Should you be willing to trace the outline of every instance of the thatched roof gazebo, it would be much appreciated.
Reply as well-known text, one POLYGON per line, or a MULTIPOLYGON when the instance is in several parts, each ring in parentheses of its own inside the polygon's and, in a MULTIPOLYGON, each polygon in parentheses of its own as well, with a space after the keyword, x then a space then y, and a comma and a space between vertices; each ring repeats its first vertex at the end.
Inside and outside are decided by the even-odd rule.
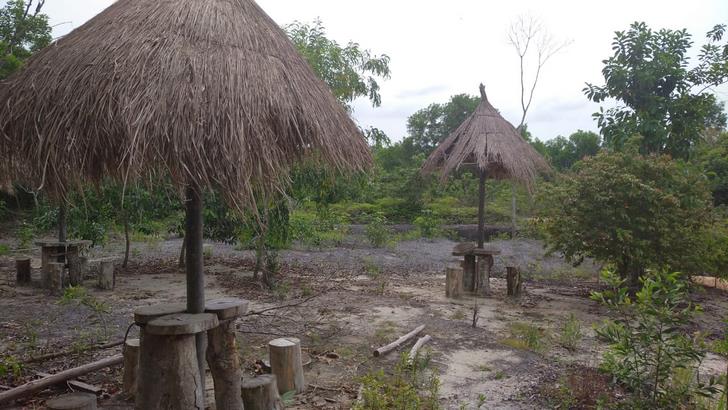
POLYGON ((126 183, 148 175, 169 175, 181 192, 186 191, 187 285, 188 313, 204 311, 204 279, 202 271, 202 197, 205 190, 216 190, 233 206, 241 210, 255 203, 255 193, 267 194, 282 190, 292 164, 308 155, 341 170, 360 170, 368 167, 372 159, 364 137, 344 109, 293 46, 284 32, 253 0, 119 0, 97 16, 32 57, 21 71, 0 84, 0 157, 11 176, 62 200, 69 191, 83 184, 109 178, 126 183))
POLYGON ((474 113, 467 118, 457 129, 444 140, 428 158, 422 166, 422 173, 429 174, 441 169, 441 177, 444 181, 453 172, 463 167, 473 167, 479 178, 478 244, 478 248, 483 248, 484 234, 485 178, 514 180, 523 184, 530 190, 539 173, 550 171, 550 167, 543 157, 526 141, 522 137, 515 127, 503 118, 487 99, 484 85, 480 84, 481 101, 474 113))

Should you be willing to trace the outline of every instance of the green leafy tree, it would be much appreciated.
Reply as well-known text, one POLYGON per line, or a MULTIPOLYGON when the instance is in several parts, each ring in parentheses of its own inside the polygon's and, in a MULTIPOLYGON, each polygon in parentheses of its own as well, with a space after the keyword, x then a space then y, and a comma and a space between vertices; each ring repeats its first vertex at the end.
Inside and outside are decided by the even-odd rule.
POLYGON ((542 193, 540 214, 549 251, 563 253, 567 259, 579 264, 586 256, 614 264, 622 278, 629 278, 629 285, 635 290, 647 268, 654 267, 690 272, 696 272, 705 269, 705 250, 695 244, 704 241, 706 227, 710 225, 712 217, 710 194, 704 177, 693 169, 666 156, 642 156, 633 151, 626 152, 601 152, 578 163, 574 174, 565 176, 562 181, 551 185, 542 193))
POLYGON ((367 97, 374 106, 379 106, 381 102, 379 79, 390 79, 390 58, 385 54, 377 55, 366 49, 362 49, 358 43, 349 42, 346 46, 342 46, 335 41, 328 38, 326 30, 321 21, 317 19, 311 24, 303 23, 297 21, 284 27, 289 37, 302 55, 309 63, 318 76, 329 85, 335 97, 350 110, 352 101, 360 97, 367 97))
POLYGON ((712 127, 724 128, 726 124, 726 116, 715 96, 707 91, 728 80, 728 43, 721 43, 726 26, 718 25, 707 34, 708 42, 700 51, 697 65, 689 69, 689 52, 692 45, 691 37, 686 30, 665 30, 653 31, 644 23, 637 22, 632 24, 629 30, 617 32, 613 44, 614 55, 606 60, 602 71, 606 85, 599 86, 588 83, 584 91, 589 100, 599 103, 612 98, 620 104, 616 107, 600 111, 594 114, 607 146, 620 150, 633 135, 644 136, 640 149, 642 153, 670 154, 675 158, 687 158, 704 129, 712 127))
POLYGON ((600 148, 601 139, 598 134, 592 132, 579 130, 566 138, 559 136, 544 143, 543 154, 547 156, 553 166, 562 171, 570 168, 577 162, 587 156, 593 156, 597 154, 600 148))
POLYGON ((699 146, 693 158, 694 162, 700 166, 704 171, 710 182, 714 203, 716 205, 728 205, 728 132, 721 132, 715 140, 710 142, 706 141, 699 146))
POLYGON ((451 97, 448 103, 442 104, 434 103, 425 108, 418 111, 408 118, 407 125, 409 137, 417 151, 428 155, 441 142, 451 133, 470 115, 474 112, 480 102, 480 98, 475 96, 464 94, 459 94, 451 97))
POLYGON ((52 40, 50 27, 48 23, 48 17, 40 12, 46 0, 40 0, 34 5, 33 0, 10 0, 0 10, 0 79, 6 78, 21 66, 24 60, 38 50, 49 45, 52 40))

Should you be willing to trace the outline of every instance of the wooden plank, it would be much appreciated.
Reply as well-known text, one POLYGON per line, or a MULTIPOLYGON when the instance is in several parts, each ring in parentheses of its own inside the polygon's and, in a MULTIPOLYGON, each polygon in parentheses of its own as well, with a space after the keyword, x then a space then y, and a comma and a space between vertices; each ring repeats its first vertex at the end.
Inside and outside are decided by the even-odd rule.
MULTIPOLYGON (((73 388, 81 391, 98 395, 102 393, 103 389, 99 387, 82 382, 75 380, 69 380, 65 382, 73 388)), ((44 378, 51 377, 52 374, 41 372, 34 373, 39 377, 44 378)))

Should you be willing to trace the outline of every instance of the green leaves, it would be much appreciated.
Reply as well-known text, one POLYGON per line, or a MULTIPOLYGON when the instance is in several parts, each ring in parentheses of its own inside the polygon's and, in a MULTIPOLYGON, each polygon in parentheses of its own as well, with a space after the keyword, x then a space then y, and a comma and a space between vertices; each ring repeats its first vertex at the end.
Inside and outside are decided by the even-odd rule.
POLYGON ((718 25, 708 33, 709 44, 703 46, 698 58, 698 63, 693 69, 688 68, 689 59, 687 55, 692 45, 691 36, 684 30, 665 30, 653 31, 644 23, 636 22, 631 25, 629 30, 616 33, 613 45, 614 55, 606 60, 602 71, 605 81, 603 86, 587 84, 583 91, 589 100, 599 103, 609 99, 616 99, 622 105, 607 110, 601 109, 594 116, 608 146, 620 150, 633 135, 643 135, 639 152, 646 153, 669 154, 676 158, 687 158, 704 129, 710 127, 726 127, 726 117, 714 95, 703 92, 712 87, 728 80, 728 44, 719 45, 726 26, 718 25))
POLYGON ((48 23, 48 17, 40 13, 43 3, 38 3, 34 11, 30 9, 33 4, 32 0, 27 2, 23 0, 10 0, 0 11, 0 79, 7 77, 19 68, 24 60, 28 58, 33 53, 50 44, 52 40, 50 27, 48 23))
POLYGON ((358 97, 367 97, 375 107, 381 105, 380 87, 378 81, 390 79, 390 58, 386 54, 376 55, 369 50, 361 48, 359 44, 354 42, 349 42, 346 46, 342 46, 335 41, 327 38, 326 30, 321 21, 317 19, 311 24, 303 23, 297 21, 284 27, 289 37, 300 53, 309 63, 318 76, 329 85, 335 97, 350 110, 350 104, 358 97))

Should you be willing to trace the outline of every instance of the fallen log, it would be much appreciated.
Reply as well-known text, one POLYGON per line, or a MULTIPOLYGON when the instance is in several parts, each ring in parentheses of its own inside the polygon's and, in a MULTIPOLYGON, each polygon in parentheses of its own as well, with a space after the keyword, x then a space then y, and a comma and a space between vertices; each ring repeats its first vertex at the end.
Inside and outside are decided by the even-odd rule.
POLYGON ((39 391, 51 386, 71 380, 91 372, 105 368, 121 364, 123 361, 123 355, 119 354, 95 362, 78 367, 69 369, 44 378, 33 381, 7 391, 0 393, 0 404, 6 403, 39 391))
POLYGON ((23 364, 27 364, 32 363, 45 361, 73 354, 80 353, 84 353, 88 351, 95 350, 99 350, 108 349, 122 345, 125 342, 122 340, 116 341, 100 345, 92 346, 82 350, 76 349, 71 349, 59 352, 52 353, 40 356, 35 357, 31 357, 24 361, 23 364))
POLYGON ((419 349, 426 343, 432 339, 430 335, 426 335, 418 340, 411 350, 409 354, 409 356, 408 360, 410 364, 414 363, 415 360, 417 356, 419 349))
POLYGON ((396 349, 420 333, 425 327, 425 325, 421 325, 409 333, 401 337, 394 342, 385 346, 381 347, 377 349, 373 352, 374 357, 378 357, 386 354, 396 349))
MULTIPOLYGON (((98 395, 102 393, 103 389, 99 387, 75 380, 70 380, 65 382, 71 387, 77 390, 87 393, 98 395)), ((43 378, 52 376, 52 374, 41 372, 34 373, 39 377, 43 378)))

